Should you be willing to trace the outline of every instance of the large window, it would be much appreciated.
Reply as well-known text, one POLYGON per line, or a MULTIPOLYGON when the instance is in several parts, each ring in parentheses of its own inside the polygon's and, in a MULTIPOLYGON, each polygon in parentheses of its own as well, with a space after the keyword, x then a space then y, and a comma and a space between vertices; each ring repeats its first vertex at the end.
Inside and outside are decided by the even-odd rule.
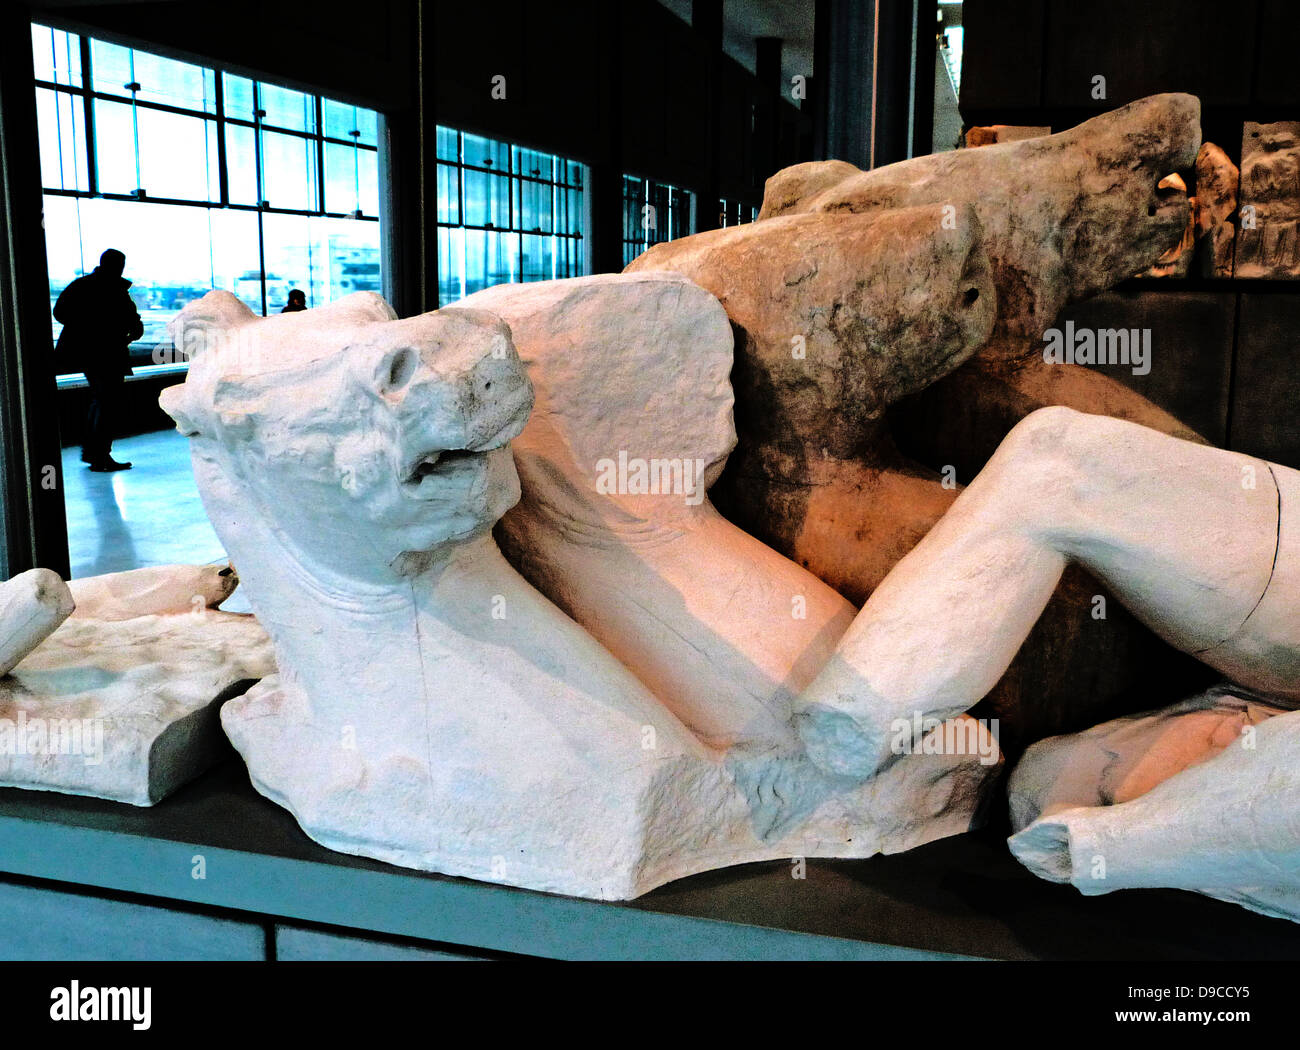
POLYGON ((719 228, 733 227, 738 225, 756 220, 759 209, 755 206, 739 201, 719 199, 719 209, 718 224, 719 228))
POLYGON ((584 272, 584 166, 571 160, 440 126, 437 131, 438 153, 439 300, 444 306, 491 285, 577 276, 584 272))
POLYGON ((624 265, 628 264, 652 245, 686 236, 694 232, 694 193, 663 183, 630 175, 623 175, 623 245, 624 265))
POLYGON ((279 311, 290 288, 302 288, 310 307, 358 290, 380 290, 378 114, 352 105, 33 24, 32 30, 51 301, 75 278, 94 269, 104 248, 122 249, 145 328, 141 352, 166 340, 165 325, 183 305, 214 288, 230 290, 260 314, 279 311))

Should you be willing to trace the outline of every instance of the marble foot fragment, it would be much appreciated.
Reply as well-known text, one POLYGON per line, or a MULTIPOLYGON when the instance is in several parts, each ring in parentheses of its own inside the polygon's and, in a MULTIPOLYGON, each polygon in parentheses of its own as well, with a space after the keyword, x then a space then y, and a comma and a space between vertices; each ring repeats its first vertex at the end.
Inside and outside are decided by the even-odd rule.
POLYGON ((1013 771, 1009 787, 1014 834, 1009 841, 1012 854, 1039 877, 1072 885, 1088 896, 1121 889, 1168 887, 1203 893, 1269 915, 1300 921, 1300 764, 1300 711, 1232 687, 1222 687, 1163 710, 1107 722, 1082 733, 1045 740, 1030 748, 1013 771))

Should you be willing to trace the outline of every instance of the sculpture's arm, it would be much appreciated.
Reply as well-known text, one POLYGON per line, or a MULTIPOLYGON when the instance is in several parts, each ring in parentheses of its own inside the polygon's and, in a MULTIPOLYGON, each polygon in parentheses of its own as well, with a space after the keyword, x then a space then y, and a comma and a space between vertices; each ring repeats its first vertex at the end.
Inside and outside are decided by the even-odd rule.
POLYGON ((1185 442, 1124 421, 1051 407, 1034 413, 1016 427, 952 509, 880 585, 842 640, 833 658, 801 696, 796 714, 799 730, 814 762, 838 773, 866 777, 887 762, 914 716, 948 718, 968 709, 996 684, 1045 606, 1068 560, 1078 561, 1107 585, 1131 611, 1165 640, 1227 674, 1241 684, 1281 696, 1300 697, 1300 625, 1293 611, 1300 599, 1300 526, 1290 502, 1300 499, 1300 473, 1242 455, 1185 442))

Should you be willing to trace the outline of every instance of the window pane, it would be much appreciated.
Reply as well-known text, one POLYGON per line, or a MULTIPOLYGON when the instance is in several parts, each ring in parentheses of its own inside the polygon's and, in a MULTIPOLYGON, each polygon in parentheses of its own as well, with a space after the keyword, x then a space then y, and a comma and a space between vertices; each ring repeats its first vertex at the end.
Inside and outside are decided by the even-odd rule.
POLYGON ((507 176, 472 170, 464 170, 465 224, 471 226, 489 226, 509 228, 509 200, 510 180, 507 176))
POLYGON ((365 145, 377 145, 377 115, 375 111, 354 106, 328 99, 322 99, 324 134, 328 137, 359 142, 365 145), (357 136, 352 135, 353 131, 360 132, 357 136))
POLYGON ((257 205, 260 201, 257 178, 255 132, 253 128, 226 124, 226 135, 227 186, 230 204, 257 205))
POLYGON ((262 309, 261 274, 259 267, 258 214, 250 211, 211 209, 209 213, 209 224, 212 266, 212 287, 224 289, 233 293, 259 314, 262 309))
POLYGON ((259 86, 259 104, 264 113, 263 124, 299 131, 316 131, 315 104, 313 96, 263 82, 259 86))
POLYGON ((438 222, 460 224, 459 201, 459 168, 445 164, 438 164, 438 222))
POLYGON ((554 239, 548 236, 524 235, 522 238, 521 281, 548 280, 554 277, 554 239))
POLYGON ((514 147, 514 164, 513 173, 520 175, 544 179, 548 181, 553 180, 553 156, 526 149, 514 147))
POLYGON ((226 116, 251 122, 255 120, 253 82, 249 79, 226 73, 223 74, 224 110, 226 116))
POLYGON ((463 163, 472 166, 490 168, 503 172, 509 171, 510 147, 504 143, 469 134, 463 134, 463 163))
POLYGON ((84 110, 81 97, 45 89, 36 89, 38 132, 42 180, 44 187, 88 191, 87 154, 84 121, 84 110))
POLYGON ((359 210, 364 214, 374 216, 378 215, 378 181, 376 152, 328 142, 325 144, 326 164, 326 211, 341 214, 351 214, 359 210))
POLYGON ((96 146, 100 190, 105 193, 130 194, 141 188, 151 197, 214 201, 219 199, 218 159, 214 124, 207 120, 140 107, 136 111, 138 126, 139 168, 137 173, 135 145, 137 136, 131 105, 95 100, 96 146))
POLYGON ((78 87, 82 84, 80 37, 63 31, 33 24, 31 28, 35 76, 37 80, 78 87))
POLYGON ((516 221, 518 228, 526 232, 549 232, 553 230, 552 198, 553 188, 550 183, 542 183, 529 180, 518 180, 515 184, 517 188, 516 199, 516 221))
POLYGON ((215 112, 215 74, 212 70, 98 40, 92 40, 93 88, 100 93, 129 96, 131 92, 125 86, 132 81, 140 84, 137 100, 208 112, 215 112))
POLYGON ((446 160, 454 162, 459 161, 459 133, 453 129, 438 126, 437 133, 437 156, 439 160, 446 160))
POLYGON ((218 201, 220 192, 216 124, 205 119, 138 107, 139 145, 142 186, 148 196, 188 200, 218 201))
POLYGON ((265 130, 262 134, 262 154, 264 199, 271 207, 300 210, 313 210, 318 208, 316 143, 312 140, 265 130))
POLYGON ((466 294, 471 294, 488 287, 516 280, 517 266, 517 235, 490 231, 465 230, 465 284, 466 294))
POLYGON ((465 231, 460 228, 441 227, 438 231, 439 305, 446 305, 464 297, 465 231))
POLYGON ((136 155, 134 146, 135 132, 130 105, 96 100, 94 105, 97 171, 100 191, 107 193, 131 194, 139 187, 140 181, 136 166, 136 155))

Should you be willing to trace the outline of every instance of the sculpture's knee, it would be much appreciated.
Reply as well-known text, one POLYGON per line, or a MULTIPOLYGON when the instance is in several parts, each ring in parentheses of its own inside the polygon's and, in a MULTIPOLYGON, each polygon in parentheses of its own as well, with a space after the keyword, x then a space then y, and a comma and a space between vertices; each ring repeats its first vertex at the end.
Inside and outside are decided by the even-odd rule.
POLYGON ((999 510, 1029 525, 1048 526, 1061 523, 1068 512, 1089 501, 1094 494, 1094 468, 1101 439, 1094 425, 1099 418, 1061 406, 1049 406, 1030 413, 1009 432, 981 474, 987 479, 990 499, 999 510))

